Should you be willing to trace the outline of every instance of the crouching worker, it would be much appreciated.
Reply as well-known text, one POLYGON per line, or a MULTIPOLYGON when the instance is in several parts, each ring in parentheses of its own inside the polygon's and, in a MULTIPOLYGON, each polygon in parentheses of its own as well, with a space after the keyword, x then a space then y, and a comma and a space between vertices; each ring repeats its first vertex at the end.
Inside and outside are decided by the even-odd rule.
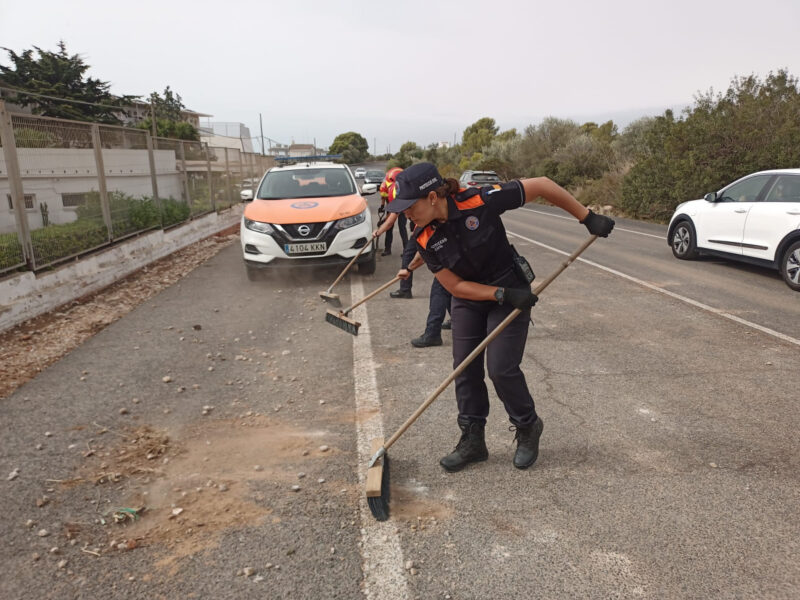
MULTIPOLYGON (((419 226, 413 235, 420 255, 439 282, 453 296, 451 310, 454 367, 459 365, 514 308, 523 311, 487 347, 485 352, 488 374, 511 422, 517 444, 512 464, 519 469, 529 468, 536 460, 543 427, 520 367, 526 342, 531 309, 537 301, 523 270, 516 268, 515 253, 508 241, 500 215, 539 197, 571 214, 593 234, 606 238, 614 226, 614 220, 594 213, 579 203, 569 192, 545 177, 517 180, 491 187, 460 189, 456 180, 442 178, 432 163, 416 163, 397 175, 394 201, 387 207, 390 212, 402 212, 419 226)), ((483 461, 488 458, 484 429, 489 410, 488 392, 484 378, 484 354, 478 357, 454 380, 461 437, 454 451, 441 459, 440 464, 448 471, 458 471, 473 462, 483 461)))

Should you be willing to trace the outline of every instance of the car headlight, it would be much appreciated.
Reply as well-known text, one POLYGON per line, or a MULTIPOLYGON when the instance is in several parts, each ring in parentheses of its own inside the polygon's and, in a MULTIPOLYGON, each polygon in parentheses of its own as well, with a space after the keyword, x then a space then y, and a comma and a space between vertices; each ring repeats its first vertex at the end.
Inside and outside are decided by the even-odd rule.
POLYGON ((338 220, 336 223, 335 228, 341 230, 349 228, 357 225, 364 222, 366 218, 366 209, 360 213, 356 215, 342 219, 338 220))
POLYGON ((244 226, 248 229, 260 233, 270 235, 274 232, 273 228, 270 224, 251 220, 247 218, 244 218, 244 226))

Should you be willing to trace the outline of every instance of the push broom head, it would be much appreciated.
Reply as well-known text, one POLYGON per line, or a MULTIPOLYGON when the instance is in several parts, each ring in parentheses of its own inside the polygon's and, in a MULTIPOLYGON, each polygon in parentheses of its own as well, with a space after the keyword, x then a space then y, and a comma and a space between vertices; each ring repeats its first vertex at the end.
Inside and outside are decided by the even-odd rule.
POLYGON ((322 299, 334 306, 339 307, 341 306, 341 302, 338 294, 327 291, 323 291, 319 293, 319 294, 322 299))
MULTIPOLYGON (((390 486, 389 477, 389 464, 388 455, 384 453, 367 471, 366 484, 366 489, 367 503, 371 513, 379 521, 386 521, 389 516, 390 486)), ((371 441, 371 453, 374 455, 379 449, 383 447, 384 442, 384 438, 376 438, 371 441)))
POLYGON ((325 317, 326 321, 348 333, 357 336, 360 323, 348 317, 341 311, 337 312, 327 310, 325 317))

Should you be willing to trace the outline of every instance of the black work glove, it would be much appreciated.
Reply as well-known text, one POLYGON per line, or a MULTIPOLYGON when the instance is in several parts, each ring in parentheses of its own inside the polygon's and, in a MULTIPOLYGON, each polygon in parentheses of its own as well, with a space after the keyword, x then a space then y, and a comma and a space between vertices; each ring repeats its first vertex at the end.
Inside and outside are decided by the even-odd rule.
POLYGON ((538 300, 538 297, 529 289, 504 288, 504 303, 507 303, 520 310, 524 310, 533 307, 538 300))
POLYGON ((588 214, 580 223, 585 225, 590 234, 599 236, 600 237, 607 237, 612 230, 615 224, 614 220, 603 215, 599 215, 590 210, 588 214))

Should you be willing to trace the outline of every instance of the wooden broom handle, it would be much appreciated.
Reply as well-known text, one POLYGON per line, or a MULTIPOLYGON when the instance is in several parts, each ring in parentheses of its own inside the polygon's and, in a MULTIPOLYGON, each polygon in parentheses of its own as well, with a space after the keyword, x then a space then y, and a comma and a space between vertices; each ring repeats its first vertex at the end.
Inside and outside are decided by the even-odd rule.
POLYGON ((330 293, 334 286, 341 280, 365 249, 371 245, 373 241, 371 238, 357 253, 346 266, 340 274, 336 279, 329 287, 326 291, 326 293, 330 293))
MULTIPOLYGON (((376 295, 389 287, 400 280, 400 276, 396 276, 396 277, 384 284, 342 312, 342 314, 346 316, 353 310, 357 307, 376 295)), ((405 268, 411 272, 416 269, 405 268)))
MULTIPOLYGON (((384 444, 383 449, 387 450, 417 419, 428 407, 449 385, 457 376, 461 374, 472 361, 483 352, 488 345, 522 312, 518 309, 514 309, 456 368, 390 438, 384 444)), ((592 235, 561 264, 559 268, 533 289, 533 293, 538 295, 586 249, 597 239, 597 235, 592 235)))

